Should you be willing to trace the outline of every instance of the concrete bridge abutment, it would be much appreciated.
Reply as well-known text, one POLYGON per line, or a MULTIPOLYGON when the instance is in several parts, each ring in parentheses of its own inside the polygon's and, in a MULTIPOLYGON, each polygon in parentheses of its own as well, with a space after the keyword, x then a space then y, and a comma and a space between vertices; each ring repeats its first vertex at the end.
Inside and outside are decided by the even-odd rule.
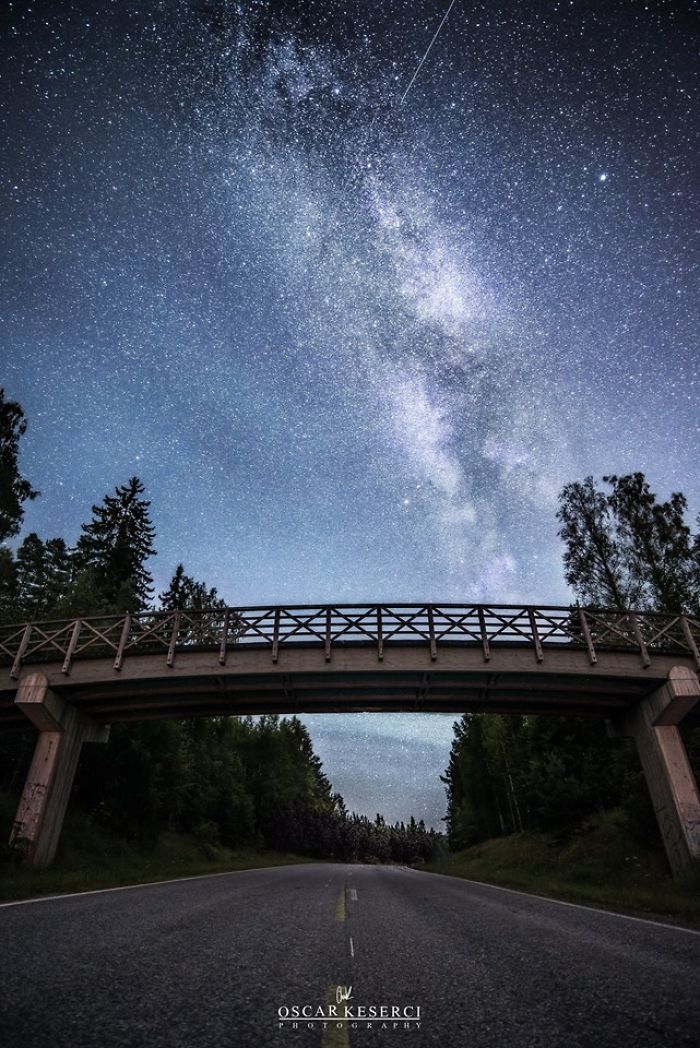
POLYGON ((109 727, 97 724, 49 689, 47 679, 41 672, 27 674, 20 682, 14 703, 40 731, 10 837, 10 846, 22 852, 27 865, 41 867, 49 865, 55 856, 83 742, 106 742, 109 736, 109 727))
POLYGON ((678 726, 700 699, 700 682, 697 675, 687 667, 677 666, 670 670, 666 683, 638 703, 628 714, 611 722, 611 734, 634 738, 661 833, 673 878, 683 880, 700 874, 700 795, 678 726))

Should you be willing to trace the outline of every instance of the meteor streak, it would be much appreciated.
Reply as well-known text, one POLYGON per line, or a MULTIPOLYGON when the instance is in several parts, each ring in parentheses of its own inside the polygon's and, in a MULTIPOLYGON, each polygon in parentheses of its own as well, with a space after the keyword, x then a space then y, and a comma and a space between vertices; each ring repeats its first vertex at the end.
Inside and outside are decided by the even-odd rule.
POLYGON ((400 100, 402 104, 407 96, 430 52, 444 25, 447 20, 456 0, 451 1, 437 29, 417 67, 409 83, 400 100))

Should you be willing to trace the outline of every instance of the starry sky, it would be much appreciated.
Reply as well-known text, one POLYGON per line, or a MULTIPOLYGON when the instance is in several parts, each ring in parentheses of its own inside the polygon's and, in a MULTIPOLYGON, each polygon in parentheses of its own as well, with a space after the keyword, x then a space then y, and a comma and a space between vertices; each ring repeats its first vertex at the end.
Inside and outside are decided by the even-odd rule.
MULTIPOLYGON (((0 132, 2 147, 0 238, 0 382, 29 416, 21 467, 42 495, 26 509, 25 530, 74 540, 93 503, 136 472, 146 484, 157 532, 156 586, 163 590, 178 560, 233 604, 453 600, 566 602, 555 513, 557 492, 569 479, 642 469, 660 495, 685 490, 694 516, 700 508, 698 385, 698 20, 694 3, 456 0, 435 39, 449 0, 302 0, 298 2, 190 0, 7 0, 0 14, 0 132)), ((306 717, 328 774, 353 809, 440 824, 451 717, 373 715, 306 717)))

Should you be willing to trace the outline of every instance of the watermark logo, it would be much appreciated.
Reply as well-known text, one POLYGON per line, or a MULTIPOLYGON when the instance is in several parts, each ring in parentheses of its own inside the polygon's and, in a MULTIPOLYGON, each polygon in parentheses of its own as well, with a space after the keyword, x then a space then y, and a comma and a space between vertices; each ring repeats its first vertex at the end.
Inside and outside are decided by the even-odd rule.
POLYGON ((351 1030, 365 1029, 374 1030, 420 1030, 422 1022, 421 1006, 415 1004, 371 1003, 363 1004, 355 1001, 351 986, 335 985, 330 987, 324 1005, 303 1004, 299 1003, 285 1004, 278 1006, 276 1020, 279 1029, 290 1028, 294 1029, 351 1030))

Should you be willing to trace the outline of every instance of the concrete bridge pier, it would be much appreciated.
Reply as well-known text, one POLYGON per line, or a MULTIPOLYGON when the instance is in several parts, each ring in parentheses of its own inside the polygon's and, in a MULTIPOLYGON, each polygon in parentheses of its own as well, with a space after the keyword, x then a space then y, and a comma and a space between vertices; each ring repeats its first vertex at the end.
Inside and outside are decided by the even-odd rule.
POLYGON ((81 749, 84 742, 106 742, 109 736, 109 727, 97 724, 49 689, 47 679, 42 673, 34 672, 24 677, 20 682, 14 703, 40 731, 10 837, 10 845, 24 852, 27 864, 36 867, 48 866, 52 861, 57 847, 81 749))
POLYGON ((629 714, 613 723, 611 734, 634 737, 673 876, 680 881, 700 872, 700 795, 678 727, 684 717, 700 699, 700 681, 693 671, 683 666, 676 666, 671 669, 666 683, 650 695, 640 701, 629 714))

